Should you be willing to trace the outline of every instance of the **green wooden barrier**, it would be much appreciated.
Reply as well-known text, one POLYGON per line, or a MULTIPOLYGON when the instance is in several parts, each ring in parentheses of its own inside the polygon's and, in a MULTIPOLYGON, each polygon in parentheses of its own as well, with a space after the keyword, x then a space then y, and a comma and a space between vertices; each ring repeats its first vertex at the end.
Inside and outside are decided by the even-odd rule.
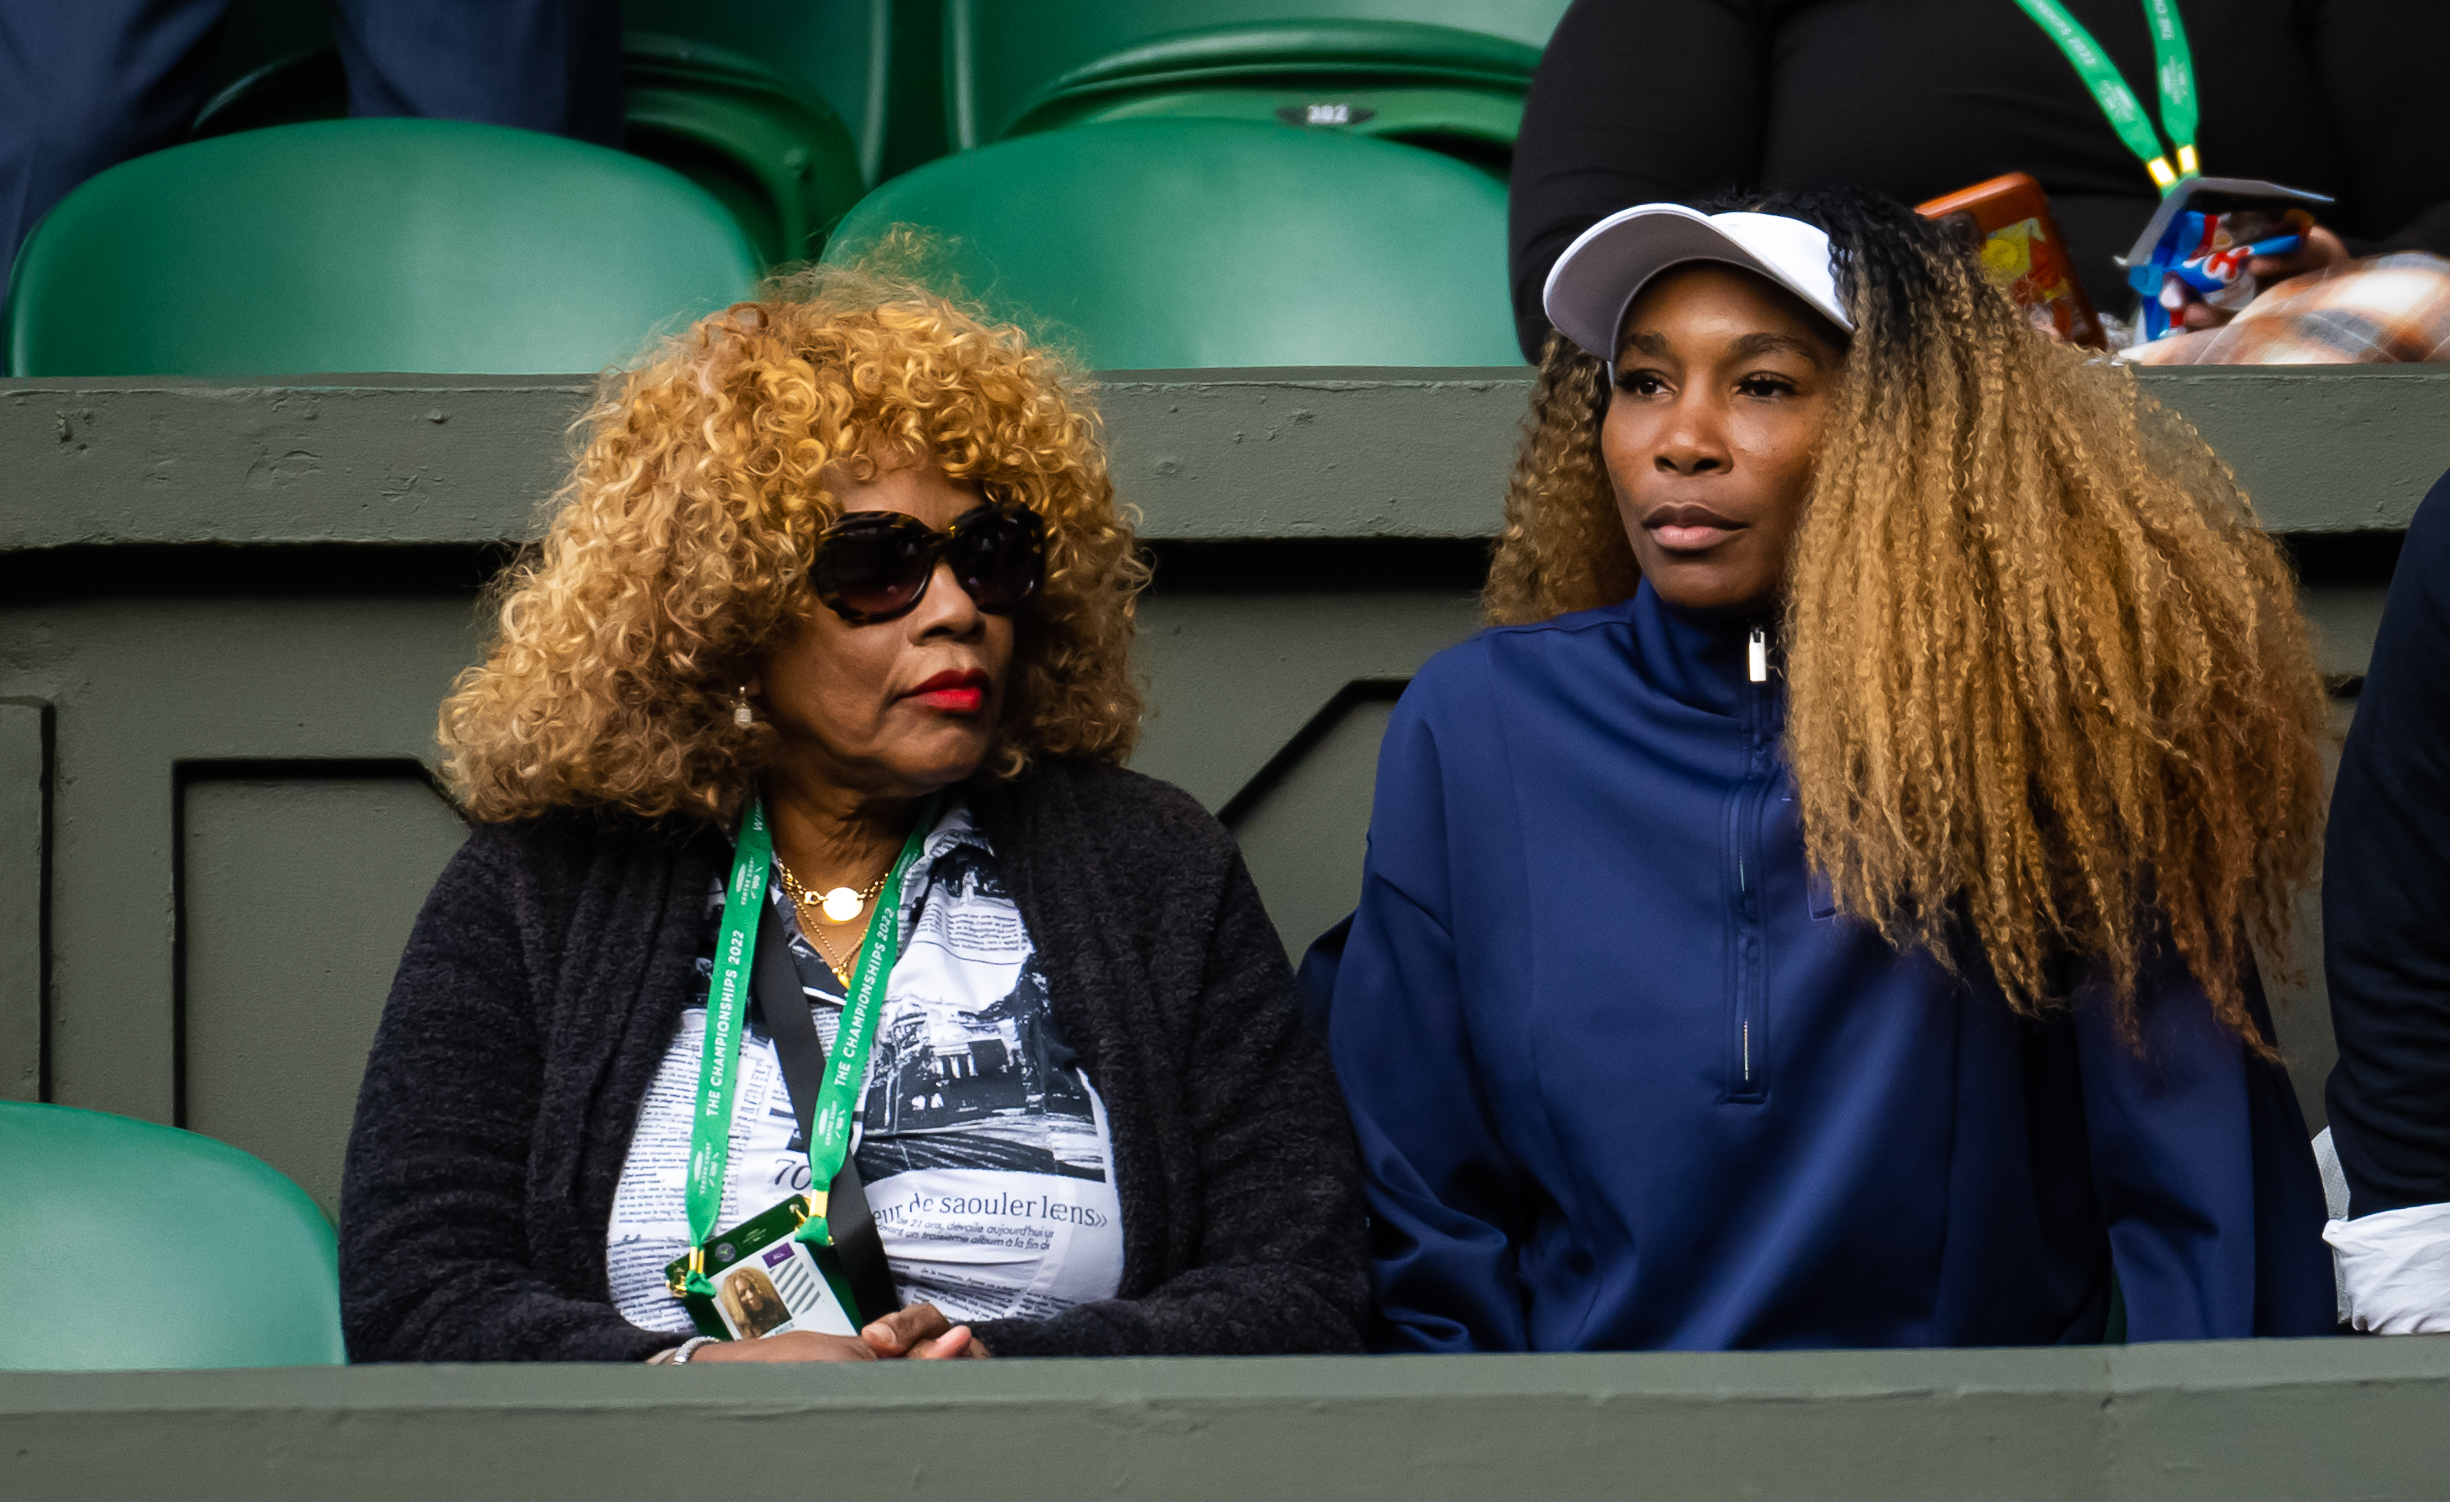
POLYGON ((2450 1344, 2421 1340, 2333 1340, 2048 1350, 1006 1362, 789 1368, 400 1367, 318 1371, 0 1376, 0 1489, 15 1502, 158 1494, 201 1502, 424 1499, 657 1498, 779 1494, 1045 1502, 1104 1497, 1172 1502, 1487 1502, 1498 1500, 1773 1498, 1812 1502, 2239 1502, 2283 1498, 2439 1498, 2450 1449, 2439 1415, 2450 1398, 2450 1344))
MULTIPOLYGON (((419 899, 464 832, 430 781, 434 711, 452 675, 478 651, 475 592, 516 540, 533 536, 585 390, 578 381, 386 376, 371 386, 264 388, 153 380, 0 385, 0 1095, 93 1107, 188 1126, 262 1155, 335 1210, 339 1156, 366 1042, 419 899)), ((1425 657, 1474 629, 1474 591, 1527 390, 1521 370, 1112 372, 1103 391, 1119 482, 1160 562, 1138 649, 1153 712, 1137 765, 1186 786, 1235 828, 1288 945, 1298 950, 1355 896, 1376 743, 1391 698, 1425 657)), ((2361 670, 2388 575, 2388 537, 2450 461, 2450 372, 2414 370, 2188 372, 2147 378, 2219 446, 2302 556, 2328 671, 2361 670)), ((2331 1056, 2319 987, 2283 1002, 2281 1032, 2311 1117, 2331 1056)))

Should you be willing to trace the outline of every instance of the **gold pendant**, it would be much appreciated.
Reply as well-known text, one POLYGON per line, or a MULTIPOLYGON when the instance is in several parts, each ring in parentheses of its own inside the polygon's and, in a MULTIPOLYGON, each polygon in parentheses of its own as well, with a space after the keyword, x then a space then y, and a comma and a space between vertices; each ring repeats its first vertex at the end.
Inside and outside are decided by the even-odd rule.
POLYGON ((848 923, 859 917, 864 907, 864 897, 849 887, 838 887, 823 894, 820 903, 823 914, 830 921, 836 923, 848 923))

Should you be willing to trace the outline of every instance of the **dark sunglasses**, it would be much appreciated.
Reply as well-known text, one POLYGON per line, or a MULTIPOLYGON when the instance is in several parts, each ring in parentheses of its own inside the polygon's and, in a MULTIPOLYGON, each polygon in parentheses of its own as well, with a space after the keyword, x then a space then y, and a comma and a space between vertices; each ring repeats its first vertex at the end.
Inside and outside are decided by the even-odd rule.
POLYGON ((923 599, 939 559, 949 564, 956 580, 982 612, 1006 615, 1032 596, 1043 577, 1043 523, 1033 511, 983 504, 961 515, 942 533, 899 511, 849 513, 819 535, 809 576, 820 600, 843 619, 857 625, 891 620, 909 612, 923 599))

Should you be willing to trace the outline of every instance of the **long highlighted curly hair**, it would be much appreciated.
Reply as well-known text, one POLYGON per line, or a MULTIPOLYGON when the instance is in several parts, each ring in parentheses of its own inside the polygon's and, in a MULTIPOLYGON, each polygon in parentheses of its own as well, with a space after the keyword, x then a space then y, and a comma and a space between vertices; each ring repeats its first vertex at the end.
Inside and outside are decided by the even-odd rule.
MULTIPOLYGON (((2293 899, 2319 860, 2323 813, 2319 749, 2326 711, 2288 565, 2231 474, 2187 423, 2138 391, 2132 375, 2034 333, 1950 231, 1867 193, 1767 194, 1721 205, 1800 217, 1830 232, 1846 305, 1857 322, 1792 551, 1782 605, 1789 711, 1786 741, 1810 862, 1830 879, 1840 906, 1898 943, 1962 964, 1968 940, 2019 1011, 2032 1015, 2064 999, 2075 974, 2105 977, 2130 1030, 2140 967, 2159 945, 2173 945, 2227 1025, 2267 1056, 2244 993, 2255 944, 2284 955, 2293 899)), ((1553 335, 1543 360, 1483 604, 1492 623, 1526 622, 1623 600, 1640 580, 1598 446, 1609 390, 1608 365, 1553 335)))
POLYGON ((1047 567, 1041 591, 1016 615, 1015 661, 989 772, 1010 779, 1040 756, 1122 761, 1136 738, 1142 706, 1127 665, 1138 593, 1148 576, 1115 501, 1086 380, 1012 327, 992 325, 914 284, 853 270, 817 267, 767 285, 758 298, 696 323, 633 369, 608 376, 579 426, 588 434, 543 543, 497 585, 498 632, 483 663, 461 674, 439 715, 447 781, 471 818, 499 822, 572 806, 727 819, 780 742, 766 722, 736 726, 734 695, 748 664, 818 604, 806 579, 817 535, 842 512, 833 485, 871 476, 881 455, 922 454, 998 502, 1031 508, 1046 522, 1047 567))

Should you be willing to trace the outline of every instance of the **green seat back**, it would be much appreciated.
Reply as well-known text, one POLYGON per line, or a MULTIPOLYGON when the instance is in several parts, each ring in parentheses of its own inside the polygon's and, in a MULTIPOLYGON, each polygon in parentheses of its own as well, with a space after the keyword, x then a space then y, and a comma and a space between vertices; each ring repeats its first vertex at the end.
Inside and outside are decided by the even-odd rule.
POLYGON ((631 31, 625 49, 627 150, 677 170, 724 202, 751 235, 769 265, 802 260, 816 254, 833 223, 859 200, 868 184, 855 142, 821 95, 804 83, 768 68, 746 56, 687 38, 631 31))
POLYGON ((981 300, 993 312, 1054 335, 1097 369, 1307 365, 1491 365, 1519 363, 1507 293, 1504 189, 1484 175, 1438 155, 1340 134, 1216 120, 1145 120, 1095 125, 1016 138, 938 161, 889 182, 865 199, 830 240, 825 259, 835 263, 865 256, 898 224, 927 230, 938 250, 932 274, 981 300))
POLYGON ((1272 33, 1279 53, 1298 49, 1306 36, 1331 47, 1351 37, 1332 23, 1407 23, 1483 34, 1538 52, 1566 7, 1566 0, 946 0, 947 106, 955 145, 970 147, 1010 134, 1048 88, 1066 75, 1171 36, 1196 31, 1250 38, 1272 33))
POLYGON ((306 1193, 258 1159, 209 1138, 120 1116, 50 1105, 0 1102, 0 1266, 7 1267, 10 1293, 0 1300, 0 1370, 69 1370, 334 1365, 344 1363, 335 1243, 331 1229, 306 1193))
MULTIPOLYGON (((862 194, 866 186, 854 141, 823 97, 805 83, 738 53, 684 37, 633 31, 625 35, 624 64, 626 150, 679 172, 726 205, 770 266, 805 259, 821 248, 823 234, 862 194)), ((346 115, 348 83, 337 47, 325 45, 275 60, 234 81, 204 106, 192 131, 198 139, 346 115)))
POLYGON ((847 126, 864 184, 878 180, 887 127, 893 0, 623 0, 625 26, 710 44, 751 58, 815 90, 847 126))
POLYGON ((530 131, 424 120, 352 120, 285 126, 190 143, 122 164, 79 186, 41 222, 16 259, 4 321, 8 374, 23 377, 150 375, 235 376, 338 372, 565 373, 591 371, 635 357, 653 334, 752 294, 761 267, 754 247, 719 203, 678 175, 634 157, 530 131))
MULTIPOLYGON (((865 184, 877 181, 886 134, 894 0, 622 0, 624 26, 705 43, 745 55, 813 89, 849 127, 865 184)), ((271 64, 328 46, 333 38, 327 0, 235 0, 224 29, 217 72, 224 83, 240 81, 271 64)), ((289 120, 340 117, 343 108, 285 117, 289 120)), ((931 105, 941 108, 931 79, 931 105)))
POLYGON ((1236 118, 1344 130, 1441 150, 1505 175, 1540 50, 1513 40, 1446 26, 1397 21, 1344 20, 1206 28, 1158 37, 1077 67, 1044 85, 1024 100, 1003 134, 1013 135, 1115 119, 1166 117, 1236 118))

